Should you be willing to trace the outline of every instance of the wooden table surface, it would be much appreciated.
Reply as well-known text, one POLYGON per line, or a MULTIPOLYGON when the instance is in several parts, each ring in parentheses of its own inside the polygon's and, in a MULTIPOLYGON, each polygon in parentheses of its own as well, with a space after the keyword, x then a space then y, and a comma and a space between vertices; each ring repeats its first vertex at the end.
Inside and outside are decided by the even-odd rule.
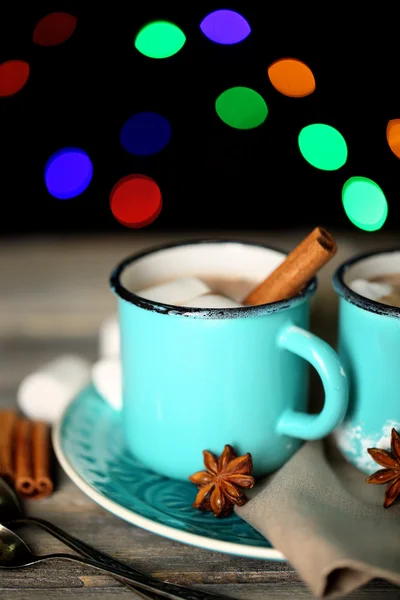
MULTIPOLYGON (((111 269, 121 258, 142 248, 174 239, 193 237, 213 237, 210 233, 154 235, 143 232, 131 232, 115 236, 2 239, 0 243, 0 407, 14 406, 17 387, 22 378, 47 361, 65 352, 78 354, 92 361, 96 360, 98 352, 98 329, 103 319, 115 311, 115 299, 108 288, 108 276, 111 269)), ((61 472, 56 492, 50 498, 28 502, 25 507, 30 514, 44 517, 94 546, 161 579, 223 593, 233 598, 274 600, 280 598, 306 599, 313 597, 289 564, 245 559, 198 549, 168 540, 135 527, 110 514, 90 500, 61 472)), ((0 573, 0 600, 71 599, 110 600, 116 598, 135 598, 135 594, 111 578, 93 570, 68 563, 54 562, 24 569, 0 573)), ((337 300, 330 286, 330 277, 336 265, 351 255, 370 248, 388 248, 396 245, 396 235, 373 234, 356 231, 346 235, 334 231, 339 247, 338 255, 321 272, 318 294, 313 303, 313 329, 334 344, 337 300)), ((229 238, 256 239, 286 250, 293 248, 308 232, 298 231, 294 233, 264 232, 249 234, 222 233, 219 237, 229 238)), ((376 580, 347 596, 354 600, 379 599, 392 600, 400 598, 400 590, 384 581, 376 580)), ((21 531, 34 550, 43 553, 66 550, 63 546, 48 535, 32 528, 21 531)))

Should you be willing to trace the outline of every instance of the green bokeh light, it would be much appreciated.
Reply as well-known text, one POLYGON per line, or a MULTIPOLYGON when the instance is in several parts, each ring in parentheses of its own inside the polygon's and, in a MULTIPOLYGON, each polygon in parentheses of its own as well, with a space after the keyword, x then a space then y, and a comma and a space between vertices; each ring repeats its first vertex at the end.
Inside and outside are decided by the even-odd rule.
POLYGON ((300 151, 306 161, 318 169, 329 171, 336 170, 343 166, 346 162, 348 153, 347 145, 341 133, 329 125, 316 123, 305 127, 301 130, 298 140, 300 151))
POLYGON ((180 28, 174 24, 166 21, 155 21, 148 24, 140 30, 135 39, 134 43, 137 50, 146 56, 153 58, 160 59, 169 57, 177 53, 183 46, 186 40, 186 37, 180 28))
POLYGON ((347 216, 352 223, 361 229, 368 231, 375 231, 381 228, 385 222, 388 214, 388 206, 386 198, 381 188, 373 180, 363 177, 358 176, 349 178, 345 183, 342 190, 342 202, 347 216))
POLYGON ((255 91, 246 87, 234 87, 225 91, 217 98, 215 108, 218 115, 222 121, 233 128, 245 130, 257 127, 264 122, 268 114, 268 108, 263 98, 255 91))

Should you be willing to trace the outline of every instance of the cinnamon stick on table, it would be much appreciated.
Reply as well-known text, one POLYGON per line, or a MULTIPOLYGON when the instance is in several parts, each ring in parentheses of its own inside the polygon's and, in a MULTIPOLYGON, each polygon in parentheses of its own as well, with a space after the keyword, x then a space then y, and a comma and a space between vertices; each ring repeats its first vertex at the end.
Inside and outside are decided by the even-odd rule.
POLYGON ((14 433, 17 420, 16 412, 11 410, 0 411, 0 477, 3 477, 8 483, 13 484, 15 480, 14 459, 14 433))
POLYGON ((35 492, 35 485, 33 477, 32 460, 32 423, 26 419, 18 419, 16 426, 15 437, 15 491, 22 496, 32 496, 35 492))
POLYGON ((337 252, 336 242, 330 233, 322 227, 316 227, 287 257, 257 288, 250 293, 244 301, 244 305, 257 305, 269 303, 295 296, 337 252))
POLYGON ((44 422, 33 422, 32 443, 33 472, 36 491, 35 492, 34 499, 47 496, 52 493, 54 486, 51 477, 51 455, 50 432, 49 426, 44 422))

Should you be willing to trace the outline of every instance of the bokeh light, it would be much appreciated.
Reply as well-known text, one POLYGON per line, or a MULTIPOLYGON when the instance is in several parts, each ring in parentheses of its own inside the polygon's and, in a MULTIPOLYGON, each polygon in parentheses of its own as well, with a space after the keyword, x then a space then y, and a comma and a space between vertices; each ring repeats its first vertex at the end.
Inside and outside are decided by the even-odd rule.
POLYGON ((299 98, 307 96, 314 92, 316 85, 314 76, 311 70, 306 64, 299 60, 290 58, 277 60, 268 67, 268 75, 271 83, 277 91, 288 97, 299 98))
POLYGON ((120 141, 125 150, 135 155, 144 156, 152 155, 162 150, 170 141, 172 131, 171 126, 168 120, 160 114, 153 112, 141 112, 133 115, 125 122, 121 130, 120 141))
POLYGON ((329 125, 317 123, 304 127, 301 131, 299 135, 298 141, 301 154, 308 163, 317 168, 322 170, 331 171, 339 169, 346 163, 348 152, 346 143, 341 133, 337 130, 329 125))
POLYGON ((28 80, 30 72, 30 68, 28 63, 22 60, 10 60, 0 64, 0 97, 6 97, 14 95, 24 87, 28 80))
POLYGON ((223 92, 216 100, 216 111, 221 120, 228 125, 234 128, 245 130, 257 127, 264 122, 268 114, 268 109, 266 103, 259 93, 247 87, 234 87, 223 92))
POLYGON ((169 57, 177 53, 183 46, 186 40, 184 33, 178 26, 173 23, 165 21, 155 21, 148 24, 141 29, 137 35, 134 42, 136 49, 144 55, 151 58, 160 59, 169 57))
POLYGON ((64 200, 73 198, 79 195, 86 190, 92 180, 93 170, 92 163, 88 155, 84 150, 77 148, 63 148, 54 153, 48 160, 45 167, 44 174, 46 186, 50 194, 57 199, 64 200))
POLYGON ((246 19, 240 14, 235 11, 229 10, 217 10, 207 15, 200 24, 200 28, 203 34, 213 42, 225 45, 230 45, 238 43, 244 40, 251 32, 250 26, 246 19))
POLYGON ((400 119, 396 119, 389 121, 386 131, 386 136, 389 147, 397 158, 400 158, 400 119))
POLYGON ((162 196, 159 187, 155 181, 148 176, 137 174, 133 174, 124 177, 117 182, 111 191, 110 196, 110 208, 115 218, 123 225, 132 228, 141 228, 152 223, 160 214, 162 207, 162 196))
POLYGON ((345 182, 342 192, 342 201, 345 212, 350 221, 359 228, 366 231, 375 231, 381 228, 387 219, 388 211, 388 206, 386 198, 381 188, 372 180, 365 177, 357 176, 349 179, 345 182))
POLYGON ((64 12, 54 12, 43 17, 37 24, 33 33, 33 42, 41 46, 55 46, 63 43, 71 37, 76 27, 77 21, 76 17, 64 12))

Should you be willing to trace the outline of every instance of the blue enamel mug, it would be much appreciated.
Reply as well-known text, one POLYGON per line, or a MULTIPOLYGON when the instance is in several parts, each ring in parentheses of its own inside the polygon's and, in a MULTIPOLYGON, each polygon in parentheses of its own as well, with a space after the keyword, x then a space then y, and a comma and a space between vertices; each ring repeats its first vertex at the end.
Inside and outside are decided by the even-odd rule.
POLYGON ((339 266, 333 277, 333 286, 339 297, 339 317, 338 350, 349 378, 349 407, 345 419, 334 435, 338 448, 346 459, 364 473, 371 474, 380 468, 369 454, 366 448, 375 447, 390 450, 390 438, 392 427, 400 432, 400 308, 390 306, 360 295, 351 289, 351 282, 358 279, 366 279, 393 273, 400 273, 400 248, 362 254, 354 257, 339 266))
POLYGON ((232 445, 239 454, 252 453, 255 477, 275 471, 294 454, 304 440, 323 438, 335 429, 344 418, 348 400, 346 376, 336 353, 326 342, 309 332, 310 301, 318 286, 315 277, 297 297, 260 306, 219 309, 178 307, 144 299, 133 292, 160 282, 184 276, 251 278, 252 288, 257 285, 285 259, 284 253, 261 244, 222 240, 200 240, 167 245, 144 251, 121 262, 111 274, 111 287, 117 296, 120 327, 123 401, 122 416, 126 444, 131 453, 151 470, 171 478, 184 480, 203 467, 203 449, 219 455, 226 444, 232 445), (319 414, 308 414, 308 363, 314 366, 321 378, 325 392, 324 406, 319 414))

